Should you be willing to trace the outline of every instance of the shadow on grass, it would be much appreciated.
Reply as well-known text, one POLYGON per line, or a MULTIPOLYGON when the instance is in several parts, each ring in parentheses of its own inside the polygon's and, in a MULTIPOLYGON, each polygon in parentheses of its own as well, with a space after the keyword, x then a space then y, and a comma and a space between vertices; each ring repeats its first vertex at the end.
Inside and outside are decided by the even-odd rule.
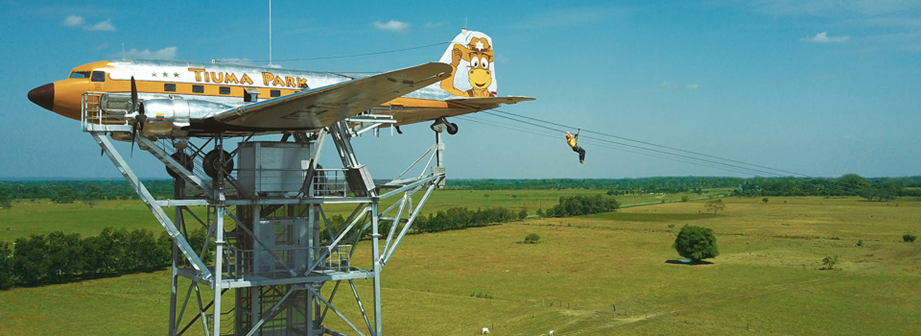
POLYGON ((695 266, 696 265, 710 265, 714 264, 713 262, 702 260, 694 260, 685 259, 681 260, 668 260, 664 263, 670 264, 683 265, 695 266))

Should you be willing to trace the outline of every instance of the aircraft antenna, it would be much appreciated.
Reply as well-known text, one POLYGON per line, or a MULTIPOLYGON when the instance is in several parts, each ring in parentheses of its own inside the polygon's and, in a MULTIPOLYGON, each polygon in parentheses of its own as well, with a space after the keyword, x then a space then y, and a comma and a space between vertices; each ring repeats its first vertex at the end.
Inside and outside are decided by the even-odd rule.
POLYGON ((273 1, 269 0, 269 64, 271 67, 272 63, 272 2, 273 1))

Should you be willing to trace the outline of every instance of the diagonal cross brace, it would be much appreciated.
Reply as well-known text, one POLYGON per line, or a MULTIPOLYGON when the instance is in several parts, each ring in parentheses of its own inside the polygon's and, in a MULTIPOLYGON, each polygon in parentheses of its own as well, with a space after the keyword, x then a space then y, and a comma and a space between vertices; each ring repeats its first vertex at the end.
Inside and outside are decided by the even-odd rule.
POLYGON ((203 279, 207 279, 211 277, 211 273, 201 259, 197 255, 191 246, 172 221, 166 214, 155 199, 149 192, 110 141, 104 133, 94 132, 90 132, 94 139, 99 144, 116 167, 126 180, 135 190, 142 200, 148 207, 169 235, 176 243, 180 250, 195 270, 201 273, 203 279))
POLYGON ((148 147, 147 151, 163 163, 168 167, 188 181, 194 184, 203 190, 204 190, 206 195, 213 196, 212 188, 200 178, 180 164, 155 143, 143 136, 137 136, 138 143, 148 147))

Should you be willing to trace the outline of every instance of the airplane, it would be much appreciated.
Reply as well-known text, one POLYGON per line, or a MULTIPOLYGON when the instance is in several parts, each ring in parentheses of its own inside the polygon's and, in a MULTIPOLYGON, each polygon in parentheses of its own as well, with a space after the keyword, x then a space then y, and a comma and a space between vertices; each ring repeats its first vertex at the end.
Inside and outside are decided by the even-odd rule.
POLYGON ((172 138, 174 143, 187 142, 190 137, 239 136, 317 131, 336 122, 363 114, 391 116, 396 122, 379 126, 398 126, 434 120, 432 127, 443 125, 450 135, 459 131, 456 124, 448 122, 446 118, 495 108, 503 104, 513 104, 535 98, 516 96, 498 97, 492 38, 481 32, 464 29, 451 42, 439 61, 369 76, 219 63, 203 63, 157 60, 133 60, 101 61, 78 66, 71 71, 68 78, 34 88, 28 94, 28 99, 39 106, 68 118, 85 121, 94 117, 97 122, 131 124, 133 132, 111 132, 112 139, 133 142, 138 134, 152 140, 172 138), (91 109, 96 115, 86 115, 91 109))

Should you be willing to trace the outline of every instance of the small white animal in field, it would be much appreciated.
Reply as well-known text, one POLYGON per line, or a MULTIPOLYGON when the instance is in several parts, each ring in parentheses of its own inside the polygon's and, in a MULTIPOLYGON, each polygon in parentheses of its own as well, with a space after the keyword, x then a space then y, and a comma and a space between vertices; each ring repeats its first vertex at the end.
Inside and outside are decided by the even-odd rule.
POLYGON ((553 336, 554 335, 554 331, 552 329, 549 333, 549 336, 553 336))
POLYGON ((485 327, 483 328, 482 329, 481 335, 489 334, 490 332, 488 328, 485 327))

